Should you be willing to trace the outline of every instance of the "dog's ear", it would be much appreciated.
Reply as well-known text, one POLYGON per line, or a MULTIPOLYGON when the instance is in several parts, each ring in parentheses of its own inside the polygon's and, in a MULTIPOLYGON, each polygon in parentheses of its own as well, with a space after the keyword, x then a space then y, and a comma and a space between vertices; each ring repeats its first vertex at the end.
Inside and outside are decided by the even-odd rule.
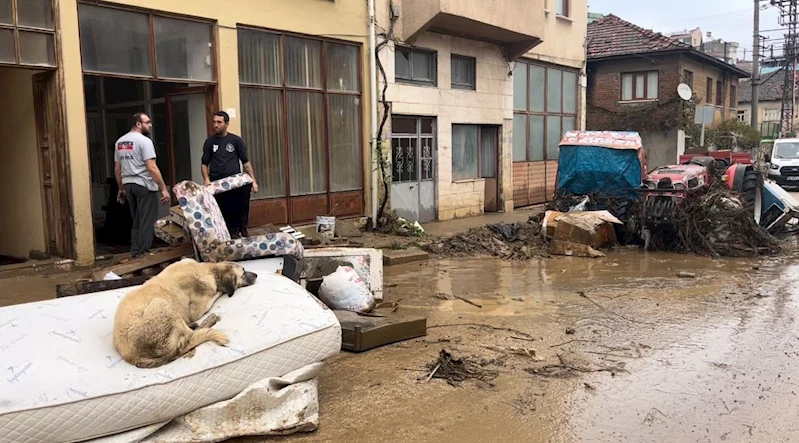
POLYGON ((217 290, 229 296, 233 295, 237 288, 236 276, 231 266, 222 264, 215 270, 215 274, 217 286, 217 290))

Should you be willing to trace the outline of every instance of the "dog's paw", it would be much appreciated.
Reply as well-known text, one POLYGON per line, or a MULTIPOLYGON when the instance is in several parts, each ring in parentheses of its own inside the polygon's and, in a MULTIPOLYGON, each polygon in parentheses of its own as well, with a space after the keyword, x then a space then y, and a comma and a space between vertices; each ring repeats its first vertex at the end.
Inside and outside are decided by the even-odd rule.
POLYGON ((195 353, 196 353, 196 349, 192 349, 182 356, 185 358, 189 359, 193 357, 194 357, 195 353))
POLYGON ((220 315, 214 314, 210 314, 201 322, 197 328, 198 329, 210 328, 220 321, 221 319, 220 315))

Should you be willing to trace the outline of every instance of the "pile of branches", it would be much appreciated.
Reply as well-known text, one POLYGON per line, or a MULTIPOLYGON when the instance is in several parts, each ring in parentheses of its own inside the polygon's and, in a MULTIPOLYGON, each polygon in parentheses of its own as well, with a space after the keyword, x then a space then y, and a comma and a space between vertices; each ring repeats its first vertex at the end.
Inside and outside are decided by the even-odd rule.
POLYGON ((779 241, 755 222, 752 207, 743 203, 743 199, 735 192, 722 185, 716 185, 700 197, 687 199, 676 208, 674 224, 676 229, 672 232, 653 232, 649 242, 649 250, 655 250, 690 253, 718 257, 747 257, 780 253, 779 241))
POLYGON ((437 360, 428 364, 427 369, 431 372, 427 379, 429 380, 433 378, 446 380, 448 384, 454 387, 458 387, 462 382, 470 379, 484 383, 490 386, 494 386, 491 382, 498 377, 498 371, 486 369, 486 366, 496 363, 493 361, 480 361, 463 358, 455 358, 447 350, 441 350, 437 360))

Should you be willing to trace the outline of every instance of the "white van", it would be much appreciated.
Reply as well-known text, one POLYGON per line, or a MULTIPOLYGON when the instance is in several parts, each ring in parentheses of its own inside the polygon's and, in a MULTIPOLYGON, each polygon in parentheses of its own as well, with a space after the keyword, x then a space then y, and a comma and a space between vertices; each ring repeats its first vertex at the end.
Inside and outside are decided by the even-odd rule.
POLYGON ((768 167, 768 178, 773 180, 783 187, 799 187, 799 138, 775 139, 771 154, 764 157, 768 167))

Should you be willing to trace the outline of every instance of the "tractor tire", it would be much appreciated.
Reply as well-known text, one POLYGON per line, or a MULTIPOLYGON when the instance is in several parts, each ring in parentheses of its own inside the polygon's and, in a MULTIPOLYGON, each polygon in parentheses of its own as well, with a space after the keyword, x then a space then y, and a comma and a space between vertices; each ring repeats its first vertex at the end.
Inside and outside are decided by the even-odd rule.
POLYGON ((622 245, 627 245, 634 241, 635 233, 630 231, 630 227, 628 223, 632 215, 632 211, 634 203, 631 199, 620 198, 614 200, 608 208, 608 212, 621 221, 622 225, 614 225, 614 229, 618 242, 622 245))
POLYGON ((759 174, 751 167, 747 167, 744 172, 744 176, 741 188, 737 190, 743 197, 745 206, 749 208, 754 207, 759 185, 759 174))

